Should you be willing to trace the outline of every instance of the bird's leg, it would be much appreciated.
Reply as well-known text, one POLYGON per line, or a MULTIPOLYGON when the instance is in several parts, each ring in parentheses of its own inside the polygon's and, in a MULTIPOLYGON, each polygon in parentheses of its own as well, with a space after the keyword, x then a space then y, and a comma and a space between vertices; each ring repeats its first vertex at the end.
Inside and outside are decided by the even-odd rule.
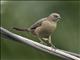
POLYGON ((37 36, 40 41, 40 43, 46 45, 46 44, 37 34, 37 36))
POLYGON ((37 38, 39 39, 41 44, 47 45, 47 43, 45 43, 41 38, 37 38))
POLYGON ((51 46, 52 47, 56 48, 52 43, 51 38, 51 34, 49 37, 49 43, 51 46))
POLYGON ((37 38, 39 39, 41 44, 43 44, 44 43, 40 37, 37 38))

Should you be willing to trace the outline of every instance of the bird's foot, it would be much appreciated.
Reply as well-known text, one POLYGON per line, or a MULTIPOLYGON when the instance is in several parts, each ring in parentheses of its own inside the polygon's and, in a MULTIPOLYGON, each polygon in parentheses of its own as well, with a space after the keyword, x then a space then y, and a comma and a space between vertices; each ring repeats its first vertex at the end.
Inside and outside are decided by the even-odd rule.
POLYGON ((53 45, 51 45, 51 48, 58 49, 53 45))
POLYGON ((49 46, 55 49, 58 49, 55 47, 56 46, 51 43, 49 43, 49 46))
POLYGON ((39 42, 44 45, 48 45, 44 42, 43 41, 39 42))
POLYGON ((40 43, 42 44, 45 43, 41 41, 40 43))

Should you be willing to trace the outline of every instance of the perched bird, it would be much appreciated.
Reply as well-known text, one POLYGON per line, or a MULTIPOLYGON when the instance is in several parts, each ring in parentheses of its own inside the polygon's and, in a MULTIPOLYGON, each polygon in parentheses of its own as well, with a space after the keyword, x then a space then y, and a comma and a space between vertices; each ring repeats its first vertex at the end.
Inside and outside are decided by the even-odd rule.
POLYGON ((56 13, 53 13, 51 14, 47 17, 43 18, 39 20, 28 28, 26 29, 22 29, 14 27, 14 29, 21 31, 25 31, 30 32, 35 35, 37 36, 41 43, 45 44, 46 45, 56 47, 52 44, 51 40, 51 36, 52 34, 55 30, 57 26, 57 22, 59 21, 61 17, 60 18, 60 14, 56 13))

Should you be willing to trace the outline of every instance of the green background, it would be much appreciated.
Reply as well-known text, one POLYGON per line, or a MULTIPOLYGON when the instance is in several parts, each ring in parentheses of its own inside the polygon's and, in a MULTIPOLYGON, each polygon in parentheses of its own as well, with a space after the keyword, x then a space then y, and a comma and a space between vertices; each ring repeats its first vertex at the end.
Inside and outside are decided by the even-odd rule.
MULTIPOLYGON (((52 36, 52 41, 54 45, 58 48, 63 49, 69 51, 75 52, 76 53, 80 53, 80 2, 78 1, 8 1, 6 2, 2 2, 1 5, 1 23, 2 27, 3 27, 11 31, 12 32, 28 38, 33 40, 39 42, 39 40, 31 34, 26 32, 21 32, 13 30, 12 27, 27 28, 33 24, 33 23, 42 18, 47 16, 53 12, 57 12, 61 15, 62 19, 61 18, 62 22, 61 20, 58 24, 57 30, 56 28, 55 34, 54 32, 52 36)), ((20 42, 16 42, 9 39, 2 38, 1 41, 1 60, 62 60, 62 59, 53 55, 51 55, 47 53, 37 50, 27 45, 19 43, 20 42)))

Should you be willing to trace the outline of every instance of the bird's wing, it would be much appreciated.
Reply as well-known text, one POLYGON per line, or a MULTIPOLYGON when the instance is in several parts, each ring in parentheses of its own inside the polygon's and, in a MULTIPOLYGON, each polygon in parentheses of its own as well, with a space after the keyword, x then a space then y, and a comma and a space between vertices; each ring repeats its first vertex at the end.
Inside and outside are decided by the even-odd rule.
POLYGON ((41 23, 48 18, 43 18, 39 20, 30 27, 29 29, 35 29, 40 26, 41 26, 41 23))

